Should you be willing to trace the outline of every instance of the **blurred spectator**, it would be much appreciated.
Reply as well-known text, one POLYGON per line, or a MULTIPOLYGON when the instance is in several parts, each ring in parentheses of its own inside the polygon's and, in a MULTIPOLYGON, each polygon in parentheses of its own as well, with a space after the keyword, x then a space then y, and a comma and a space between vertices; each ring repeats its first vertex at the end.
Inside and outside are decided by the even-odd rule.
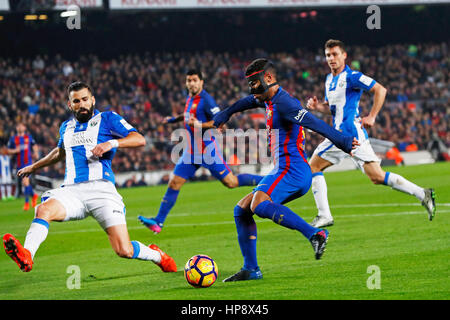
POLYGON ((139 180, 138 180, 136 175, 133 175, 132 177, 128 179, 123 183, 122 187, 126 188, 131 187, 140 186, 144 186, 148 185, 146 183, 143 179, 142 174, 141 176, 139 180))
MULTIPOLYGON (((129 150, 120 148, 113 163, 117 172, 137 171, 172 170, 171 150, 175 142, 170 141, 172 132, 183 125, 177 124, 161 125, 164 116, 183 114, 186 91, 184 82, 186 69, 198 67, 204 72, 205 88, 215 98, 218 105, 222 108, 249 94, 243 71, 246 65, 257 57, 265 56, 277 64, 282 86, 298 98, 304 106, 308 98, 315 95, 323 100, 325 74, 330 73, 322 49, 312 50, 299 48, 292 52, 280 52, 270 53, 260 49, 220 53, 207 51, 197 52, 170 52, 121 55, 109 60, 101 60, 93 54, 82 55, 75 61, 67 61, 59 55, 52 57, 46 55, 28 59, 0 58, 0 143, 4 143, 14 130, 13 124, 17 121, 23 121, 32 133, 43 154, 47 154, 56 145, 61 123, 71 116, 66 106, 66 88, 69 83, 80 79, 92 85, 96 99, 96 106, 100 111, 111 110, 120 114, 146 137, 147 144, 144 148, 129 150)), ((412 144, 420 150, 426 149, 433 137, 439 138, 441 146, 450 147, 449 119, 450 101, 449 43, 428 44, 397 44, 374 48, 363 46, 348 46, 349 61, 356 67, 382 84, 389 90, 386 101, 376 120, 376 125, 368 131, 369 136, 394 142, 400 150, 412 144)), ((264 115, 262 110, 234 115, 226 126, 229 128, 256 129, 265 128, 264 122, 257 120, 264 115)), ((310 156, 323 137, 307 130, 306 154, 310 156)), ((372 95, 363 94, 360 104, 362 116, 367 114, 372 105, 372 95)), ((60 163, 46 171, 45 175, 63 177, 65 164, 60 163)), ((325 121, 331 122, 331 117, 325 117, 325 121)))

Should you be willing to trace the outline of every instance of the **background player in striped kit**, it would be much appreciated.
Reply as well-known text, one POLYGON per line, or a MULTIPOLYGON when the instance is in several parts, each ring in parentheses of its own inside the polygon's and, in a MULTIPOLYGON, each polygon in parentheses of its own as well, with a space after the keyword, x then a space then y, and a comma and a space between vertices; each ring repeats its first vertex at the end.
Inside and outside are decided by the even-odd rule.
POLYGON ((241 270, 224 280, 223 282, 262 279, 262 273, 258 265, 256 253, 257 229, 253 214, 263 218, 267 218, 284 227, 298 231, 310 242, 313 247, 316 259, 320 259, 324 251, 328 238, 328 231, 313 227, 306 223, 302 218, 287 207, 283 205, 302 196, 309 190, 311 183, 311 171, 304 154, 304 127, 311 129, 327 137, 346 152, 350 152, 359 143, 354 137, 345 136, 302 108, 300 101, 290 95, 278 84, 274 65, 266 59, 259 58, 253 61, 246 69, 245 74, 248 82, 251 95, 238 101, 230 107, 222 111, 214 117, 214 125, 219 128, 228 121, 232 114, 253 108, 266 107, 266 126, 270 139, 269 143, 275 163, 275 168, 266 176, 260 182, 252 192, 240 200, 234 209, 234 217, 237 230, 239 244, 244 260, 244 264, 241 270), (278 131, 278 139, 275 138, 278 131))
POLYGON ((95 98, 90 87, 82 82, 75 82, 68 86, 68 106, 75 116, 64 122, 60 128, 60 136, 57 147, 52 150, 48 155, 31 165, 19 170, 17 174, 21 177, 28 176, 36 170, 56 163, 65 159, 66 171, 64 182, 62 187, 45 192, 42 196, 42 203, 36 207, 35 217, 26 235, 24 246, 11 234, 4 234, 3 239, 5 251, 18 265, 22 271, 29 272, 32 268, 35 254, 41 244, 46 239, 51 221, 60 221, 79 220, 91 215, 100 224, 107 234, 113 249, 120 257, 132 259, 149 260, 155 263, 165 272, 176 272, 176 265, 172 258, 162 251, 155 245, 146 246, 138 241, 130 241, 125 218, 126 211, 122 198, 115 188, 114 184, 115 178, 111 167, 111 163, 117 148, 126 148, 139 147, 145 145, 145 139, 128 122, 115 112, 100 112, 94 108, 95 104, 95 98))
POLYGON ((194 133, 194 127, 204 130, 213 128, 212 117, 220 111, 215 101, 203 88, 204 82, 201 71, 194 69, 190 69, 186 74, 186 86, 189 94, 186 101, 184 113, 174 117, 166 117, 165 123, 172 123, 184 121, 184 127, 186 131, 186 136, 189 141, 187 146, 177 164, 169 181, 167 190, 162 200, 158 213, 155 218, 137 217, 141 222, 156 234, 160 232, 166 218, 176 201, 180 190, 186 181, 193 177, 195 173, 200 167, 204 167, 208 169, 214 177, 221 181, 223 185, 229 188, 234 188, 242 186, 253 186, 258 184, 262 177, 258 175, 248 174, 243 173, 235 176, 224 159, 221 152, 213 138, 202 138, 199 140, 194 133), (213 163, 204 160, 204 151, 209 144, 214 144, 214 159, 213 163))
MULTIPOLYGON (((31 134, 27 132, 27 129, 24 123, 19 122, 16 126, 16 132, 17 134, 11 137, 8 143, 8 150, 9 154, 15 155, 16 161, 16 170, 18 171, 23 168, 32 164, 33 158, 38 159, 39 156, 38 151, 39 150, 37 145, 31 134)), ((38 196, 33 190, 29 176, 22 179, 22 186, 24 190, 25 201, 23 209, 26 211, 30 209, 29 199, 31 196, 32 202, 33 209, 36 205, 38 196)))
MULTIPOLYGON (((331 71, 327 76, 325 84, 325 102, 319 103, 317 97, 308 99, 306 108, 333 115, 333 126, 341 132, 356 137, 361 145, 352 152, 352 159, 355 163, 369 178, 375 184, 380 184, 390 186, 394 189, 415 196, 428 211, 429 220, 431 221, 435 214, 435 195, 433 189, 425 189, 416 185, 399 175, 391 172, 386 172, 381 168, 379 159, 374 152, 368 139, 368 135, 365 129, 374 126, 376 117, 384 102, 387 90, 374 80, 358 71, 352 70, 345 64, 347 54, 342 41, 330 39, 325 44, 325 56, 331 71), (368 91, 374 94, 373 104, 369 114, 361 119, 359 112, 359 102, 363 91, 368 91)), ((326 139, 316 148, 310 162, 311 169, 313 173, 312 189, 318 211, 317 215, 311 224, 316 227, 323 227, 333 225, 334 221, 328 203, 326 182, 323 174, 323 170, 339 162, 349 155, 339 150, 330 140, 326 139)))
POLYGON ((0 189, 2 200, 3 201, 11 200, 15 198, 12 194, 12 184, 11 165, 10 156, 8 155, 8 151, 6 146, 2 146, 0 149, 0 189))

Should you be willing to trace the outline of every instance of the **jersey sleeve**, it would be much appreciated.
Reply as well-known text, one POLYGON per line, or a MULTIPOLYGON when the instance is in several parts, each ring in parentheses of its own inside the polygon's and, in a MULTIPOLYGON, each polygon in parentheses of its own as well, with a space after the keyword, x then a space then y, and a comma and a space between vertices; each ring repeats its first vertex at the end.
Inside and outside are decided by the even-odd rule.
POLYGON ((376 81, 370 77, 369 77, 358 71, 352 71, 349 76, 349 81, 351 85, 352 88, 366 90, 364 91, 369 91, 376 83, 376 81))
POLYGON ((59 130, 59 137, 57 145, 58 148, 64 148, 64 141, 63 139, 64 135, 64 131, 67 124, 67 121, 65 121, 61 126, 59 130))
POLYGON ((227 122, 231 116, 235 113, 255 108, 265 107, 264 103, 258 101, 252 94, 246 97, 239 100, 232 105, 225 109, 224 109, 216 114, 213 119, 214 121, 214 126, 218 127, 222 124, 227 122))
POLYGON ((204 105, 205 112, 207 115, 208 120, 214 119, 213 118, 214 116, 221 111, 219 107, 216 103, 214 99, 211 97, 207 97, 209 98, 205 99, 205 107, 204 105))
POLYGON ((298 124, 314 131, 329 139, 331 141, 339 148, 348 154, 352 149, 352 145, 353 137, 344 135, 340 132, 327 124, 323 120, 319 119, 302 107, 299 101, 294 99, 276 106, 284 119, 293 123, 298 124))
POLYGON ((10 137, 10 139, 9 139, 7 147, 10 149, 15 149, 16 147, 15 140, 14 142, 14 137, 12 137, 14 136, 10 137))
POLYGON ((108 112, 107 119, 110 132, 113 136, 116 136, 120 138, 126 137, 131 132, 137 132, 137 130, 132 126, 121 116, 115 112, 108 112))
POLYGON ((330 75, 327 75, 325 82, 324 94, 324 98, 325 102, 328 102, 327 91, 327 86, 326 88, 328 80, 328 79, 330 75))
POLYGON ((32 135, 30 133, 29 135, 30 141, 30 145, 33 146, 37 143, 36 142, 32 135))

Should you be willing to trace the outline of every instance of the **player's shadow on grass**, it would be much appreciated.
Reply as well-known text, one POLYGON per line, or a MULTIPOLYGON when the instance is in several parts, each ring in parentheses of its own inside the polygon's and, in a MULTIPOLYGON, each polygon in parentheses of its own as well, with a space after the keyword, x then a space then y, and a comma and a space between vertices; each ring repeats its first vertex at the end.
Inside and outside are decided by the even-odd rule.
MULTIPOLYGON (((104 281, 111 280, 124 279, 126 278, 141 277, 146 275, 143 273, 135 273, 133 274, 129 274, 121 275, 110 277, 99 277, 91 274, 84 278, 83 281, 91 282, 92 281, 104 281)), ((184 277, 184 271, 182 270, 180 270, 174 273, 167 273, 170 274, 182 274, 180 275, 184 277)), ((159 272, 158 269, 157 272, 159 272)))

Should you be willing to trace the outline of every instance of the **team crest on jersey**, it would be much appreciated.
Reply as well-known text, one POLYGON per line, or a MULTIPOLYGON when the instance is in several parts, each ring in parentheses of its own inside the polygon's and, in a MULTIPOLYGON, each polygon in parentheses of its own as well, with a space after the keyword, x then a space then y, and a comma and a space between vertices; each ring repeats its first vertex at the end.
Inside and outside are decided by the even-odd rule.
POLYGON ((100 121, 93 121, 91 122, 90 123, 91 128, 92 127, 96 126, 99 122, 100 121))
POLYGON ((267 109, 266 115, 267 119, 270 119, 272 116, 272 110, 271 109, 267 109))

